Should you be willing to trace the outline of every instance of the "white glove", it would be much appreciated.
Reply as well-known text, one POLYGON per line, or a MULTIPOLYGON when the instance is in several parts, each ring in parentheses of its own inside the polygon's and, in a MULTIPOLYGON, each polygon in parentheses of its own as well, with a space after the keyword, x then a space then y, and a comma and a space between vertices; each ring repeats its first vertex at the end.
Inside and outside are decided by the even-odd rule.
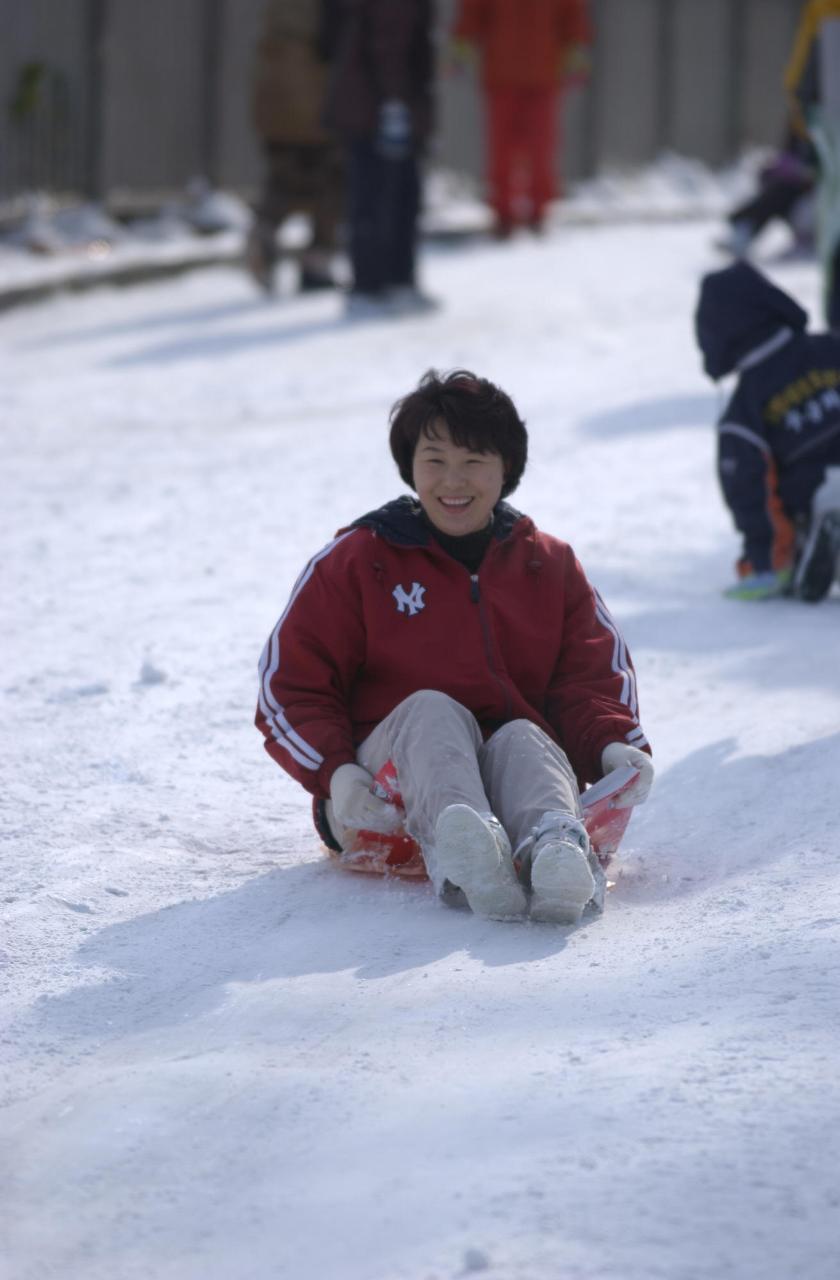
POLYGON ((629 766, 641 770, 638 779, 622 798, 620 807, 628 807, 644 802, 651 788, 654 777, 654 769, 649 755, 637 748, 621 742, 612 742, 603 749, 601 759, 602 768, 605 775, 620 767, 629 766))
POLYGON ((398 807, 374 794, 370 789, 374 779, 367 770, 356 764, 348 763, 338 767, 333 774, 330 785, 330 797, 335 817, 340 826, 353 830, 368 830, 384 834, 396 832, 402 826, 402 813, 398 807))

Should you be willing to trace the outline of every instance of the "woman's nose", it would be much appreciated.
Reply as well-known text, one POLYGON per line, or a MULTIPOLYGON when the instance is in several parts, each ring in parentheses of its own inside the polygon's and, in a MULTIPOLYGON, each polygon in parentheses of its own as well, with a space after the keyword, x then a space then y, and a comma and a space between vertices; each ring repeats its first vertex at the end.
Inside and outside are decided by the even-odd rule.
POLYGON ((465 478, 465 470, 456 464, 447 467, 445 474, 444 481, 447 487, 453 488, 457 488, 463 485, 465 478))

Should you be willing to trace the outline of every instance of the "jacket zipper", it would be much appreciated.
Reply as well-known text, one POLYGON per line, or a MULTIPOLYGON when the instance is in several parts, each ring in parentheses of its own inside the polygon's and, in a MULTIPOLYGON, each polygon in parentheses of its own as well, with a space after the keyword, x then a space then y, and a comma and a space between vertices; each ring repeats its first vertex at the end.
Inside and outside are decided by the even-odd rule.
POLYGON ((486 655, 490 672, 492 676, 499 684, 503 692, 506 715, 506 719, 511 719, 512 707, 508 685, 502 678, 495 665, 489 627, 480 592, 478 574, 470 574, 470 600, 478 606, 486 655))

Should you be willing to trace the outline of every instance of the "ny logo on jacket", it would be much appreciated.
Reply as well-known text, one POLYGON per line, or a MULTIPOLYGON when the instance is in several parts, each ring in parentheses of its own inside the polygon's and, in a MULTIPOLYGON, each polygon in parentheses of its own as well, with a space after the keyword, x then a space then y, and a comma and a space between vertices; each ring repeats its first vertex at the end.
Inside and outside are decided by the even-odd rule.
POLYGON ((425 587, 413 581, 410 594, 406 592, 402 585, 398 584, 394 589, 392 594, 397 603, 398 612, 403 613, 407 612, 409 616, 413 616, 425 607, 423 599, 425 587))

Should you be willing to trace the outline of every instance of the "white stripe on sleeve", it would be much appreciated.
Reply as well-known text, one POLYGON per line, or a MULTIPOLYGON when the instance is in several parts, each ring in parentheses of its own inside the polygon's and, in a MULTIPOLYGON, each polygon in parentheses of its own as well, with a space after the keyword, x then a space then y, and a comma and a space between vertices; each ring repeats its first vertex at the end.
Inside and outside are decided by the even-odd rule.
POLYGON ((769 456, 770 452, 767 442, 757 433, 749 428, 740 424, 727 422, 719 424, 718 431, 720 435, 733 435, 742 438, 756 447, 764 456, 769 456))
POLYGON ((617 625, 612 618, 598 591, 593 588, 596 604, 596 615, 600 623, 613 637, 612 670, 621 677, 622 682, 620 700, 635 717, 638 712, 638 704, 635 677, 630 664, 624 639, 617 625))
POLYGON ((277 743, 291 754, 298 763, 316 772, 323 762, 323 756, 291 726, 281 705, 271 690, 271 680, 280 668, 280 633, 286 618, 297 598, 311 577, 317 564, 354 531, 350 530, 331 542, 310 560, 296 581, 286 608, 274 628, 263 650, 259 663, 260 681, 259 704, 272 736, 277 743))

